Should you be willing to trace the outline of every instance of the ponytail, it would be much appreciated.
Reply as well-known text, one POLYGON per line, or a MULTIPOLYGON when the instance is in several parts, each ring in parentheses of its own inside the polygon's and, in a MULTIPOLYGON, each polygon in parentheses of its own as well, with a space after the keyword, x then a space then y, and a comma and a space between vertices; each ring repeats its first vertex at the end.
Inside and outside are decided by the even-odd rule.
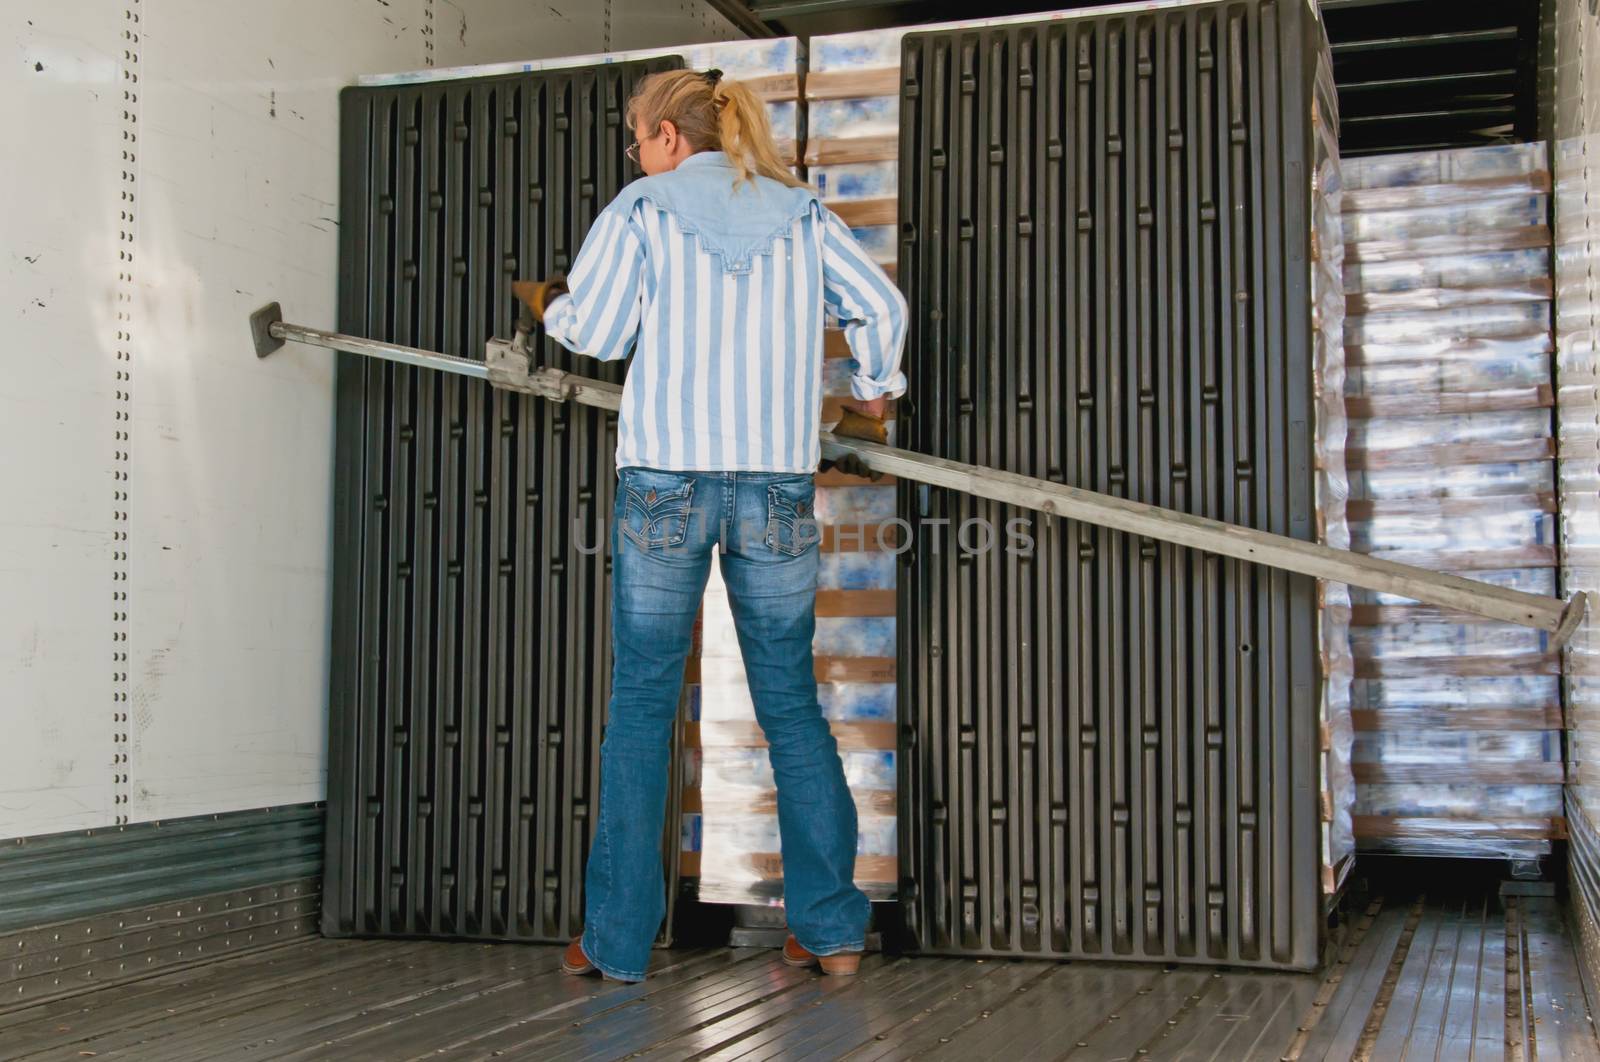
POLYGON ((778 151, 765 106, 746 85, 736 82, 718 81, 713 91, 714 105, 719 107, 719 129, 722 149, 728 156, 741 180, 748 179, 752 172, 793 187, 804 185, 784 163, 778 151))
POLYGON ((727 155, 741 183, 756 174, 792 187, 805 186, 782 161, 764 105, 746 85, 723 80, 720 69, 701 73, 680 70, 654 73, 643 80, 628 105, 626 118, 630 129, 640 124, 651 125, 670 120, 697 150, 721 150, 727 155))

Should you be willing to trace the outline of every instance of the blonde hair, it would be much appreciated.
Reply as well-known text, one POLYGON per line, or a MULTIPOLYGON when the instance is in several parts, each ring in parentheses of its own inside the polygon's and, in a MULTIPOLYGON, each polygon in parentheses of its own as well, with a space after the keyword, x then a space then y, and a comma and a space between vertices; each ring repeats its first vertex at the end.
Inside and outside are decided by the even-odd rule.
POLYGON ((626 119, 630 130, 642 125, 657 128, 662 121, 670 121, 697 151, 720 150, 727 154, 741 182, 757 174, 795 188, 806 184, 795 176, 781 158, 763 104, 746 85, 723 80, 720 71, 699 72, 680 70, 654 73, 642 81, 627 105, 626 119))

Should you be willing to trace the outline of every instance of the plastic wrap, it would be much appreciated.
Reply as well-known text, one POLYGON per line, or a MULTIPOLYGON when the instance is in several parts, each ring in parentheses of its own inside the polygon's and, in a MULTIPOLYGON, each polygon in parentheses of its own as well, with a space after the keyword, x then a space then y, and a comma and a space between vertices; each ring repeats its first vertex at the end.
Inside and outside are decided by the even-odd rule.
POLYGON ((1542 226, 1547 222, 1548 196, 1534 193, 1520 193, 1511 195, 1485 196, 1477 200, 1440 206, 1425 206, 1344 214, 1344 234, 1347 244, 1370 240, 1415 240, 1432 237, 1456 236, 1477 231, 1515 230, 1542 226))
POLYGON ((871 657, 886 658, 895 656, 895 617, 830 616, 817 618, 813 652, 819 655, 843 657, 871 657))
POLYGON ((1396 188, 1418 186, 1432 186, 1533 174, 1545 169, 1546 150, 1542 143, 1520 143, 1465 149, 1378 155, 1345 160, 1342 167, 1347 187, 1354 189, 1396 188))
POLYGON ((1404 732, 1388 731, 1365 732, 1357 735, 1353 750, 1353 761, 1360 763, 1380 763, 1388 765, 1511 764, 1526 762, 1554 762, 1560 759, 1559 731, 1502 732, 1441 729, 1429 731, 1404 732))
POLYGON ((1549 283, 1549 254, 1546 248, 1520 248, 1479 254, 1452 254, 1440 256, 1346 262, 1344 268, 1344 289, 1346 293, 1372 293, 1409 291, 1421 289, 1464 289, 1463 295, 1491 299, 1496 289, 1525 287, 1531 282, 1549 283))
MULTIPOLYGON (((1310 282, 1313 303, 1316 479, 1315 496, 1319 541, 1337 548, 1348 548, 1347 502, 1351 491, 1345 461, 1348 425, 1344 403, 1346 372, 1343 332, 1344 304, 1342 286, 1344 248, 1340 227, 1343 185, 1332 116, 1322 114, 1320 96, 1313 107, 1317 162, 1312 187, 1313 251, 1310 282)), ((1323 884, 1325 891, 1334 892, 1355 848, 1352 810, 1356 796, 1352 760, 1354 736, 1350 705, 1354 666, 1350 643, 1351 598, 1345 583, 1319 582, 1318 631, 1322 678, 1318 715, 1323 734, 1321 760, 1324 823, 1322 841, 1323 884)))
POLYGON ((792 37, 756 40, 739 40, 683 46, 673 50, 683 55, 686 68, 694 70, 720 69, 729 80, 747 81, 796 75, 799 67, 799 41, 792 37))
POLYGON ((1406 364, 1437 365, 1441 371, 1449 371, 1456 367, 1471 367, 1506 359, 1519 359, 1539 354, 1545 355, 1545 363, 1554 346, 1547 331, 1534 331, 1516 335, 1497 337, 1466 337, 1443 335, 1432 338, 1358 346, 1352 345, 1348 333, 1346 337, 1347 365, 1364 369, 1370 367, 1392 367, 1406 364))
POLYGON ((434 67, 406 72, 358 75, 357 84, 363 86, 406 84, 586 67, 634 61, 671 55, 682 57, 686 68, 692 70, 721 69, 730 80, 754 81, 766 96, 774 79, 788 83, 796 82, 802 48, 796 37, 755 38, 559 56, 541 59, 508 61, 457 67, 434 67))
MULTIPOLYGON (((906 28, 813 37, 810 42, 810 69, 806 85, 808 143, 806 158, 808 165, 825 171, 836 165, 875 163, 883 196, 894 196, 898 154, 900 45, 906 28)), ((818 184, 825 200, 852 198, 818 184)))
POLYGON ((894 723, 898 704, 894 684, 878 682, 820 682, 818 686, 818 699, 824 715, 828 720, 894 723))
MULTIPOLYGON (((1553 593, 1556 541, 1551 413, 1550 255, 1545 226, 1548 184, 1540 145, 1517 146, 1358 159, 1346 165, 1344 203, 1346 322, 1352 549, 1529 591, 1553 593)), ((1352 595, 1353 714, 1357 727, 1351 752, 1358 790, 1354 818, 1362 848, 1418 854, 1527 857, 1548 851, 1561 801, 1560 699, 1556 664, 1545 632, 1488 621, 1361 589, 1352 595)))
POLYGON ((1531 194, 1549 194, 1548 173, 1539 172, 1473 179, 1455 183, 1402 187, 1384 187, 1355 190, 1347 199, 1346 209, 1356 212, 1369 213, 1383 211, 1454 207, 1480 204, 1486 200, 1502 198, 1515 198, 1531 194))
MULTIPOLYGON (((1568 805, 1573 834, 1590 842, 1572 845, 1577 880, 1593 883, 1596 873, 1593 840, 1600 807, 1600 631, 1595 601, 1600 600, 1600 166, 1600 116, 1594 104, 1595 43, 1600 31, 1593 16, 1578 5, 1566 5, 1556 63, 1557 97, 1554 150, 1557 312, 1557 429, 1560 442, 1558 477, 1563 543, 1561 578, 1565 593, 1588 592, 1592 607, 1565 649, 1565 687, 1569 727, 1569 765, 1572 789, 1568 805)), ((1588 904, 1596 903, 1593 885, 1584 890, 1588 904)))
POLYGON ((851 394, 850 379, 859 369, 859 363, 850 358, 830 358, 824 360, 822 383, 824 396, 845 396, 851 394))
POLYGON ((896 560, 894 554, 883 552, 848 552, 826 551, 820 557, 819 586, 826 588, 849 589, 867 589, 886 588, 894 585, 896 560))
MULTIPOLYGON (((775 788, 763 736, 757 723, 726 592, 715 563, 709 578, 702 611, 700 681, 693 714, 694 758, 684 764, 686 794, 681 865, 684 875, 698 878, 698 897, 705 902, 781 904, 782 882, 775 788)), ((856 882, 873 899, 892 899, 896 880, 895 686, 892 680, 896 620, 893 616, 832 614, 817 617, 812 651, 825 670, 839 677, 818 683, 818 702, 836 737, 861 823, 856 882)), ((824 550, 819 556, 818 593, 833 595, 831 611, 852 610, 850 595, 894 588, 896 573, 893 554, 879 551, 824 550)), ((896 513, 892 486, 818 486, 815 509, 819 525, 869 528, 896 513)))
POLYGON ((898 69, 900 63, 901 41, 910 28, 892 28, 812 37, 810 43, 810 69, 813 74, 849 70, 884 68, 898 69))
MULTIPOLYGON (((760 807, 774 808, 776 788, 772 770, 764 747, 722 747, 708 745, 703 749, 700 770, 705 807, 730 801, 739 808, 760 807)), ((895 784, 895 752, 891 750, 864 750, 844 749, 840 754, 847 780, 861 812, 882 811, 884 802, 881 794, 893 795, 895 784)))
MULTIPOLYGON (((776 814, 777 793, 766 748, 759 734, 740 663, 705 682, 712 691, 700 716, 700 745, 684 772, 698 791, 693 810, 685 814, 686 867, 692 866, 698 876, 698 895, 703 901, 726 903, 780 903, 782 898, 780 843, 776 814)), ((893 685, 886 683, 820 682, 818 699, 839 743, 846 779, 856 803, 859 822, 857 885, 875 899, 892 898, 895 884, 896 767, 893 685)), ((715 616, 727 603, 708 601, 708 614, 715 616)), ((708 644, 726 641, 720 632, 708 630, 708 644)))
POLYGON ((767 103, 766 107, 774 136, 786 154, 793 155, 799 136, 799 103, 792 101, 775 101, 767 103))
POLYGON ((1499 675, 1469 678, 1433 677, 1422 679, 1395 679, 1366 683, 1363 692, 1364 707, 1375 709, 1431 708, 1435 709, 1496 707, 1500 708, 1522 706, 1520 710, 1541 711, 1559 710, 1559 677, 1499 675))
POLYGON ((1371 395, 1379 394, 1404 396, 1407 401, 1422 405, 1421 396, 1533 388, 1548 386, 1550 353, 1538 341, 1500 345, 1449 360, 1424 360, 1370 361, 1359 367, 1346 367, 1352 393, 1371 395))
POLYGON ((1477 498, 1515 497, 1551 490, 1550 466, 1547 460, 1529 461, 1455 466, 1403 467, 1367 470, 1352 478, 1352 496, 1366 499, 1477 498))
POLYGON ((1403 310, 1363 314, 1346 314, 1345 341, 1364 347, 1388 344, 1409 344, 1421 341, 1497 338, 1520 338, 1549 333, 1549 298, 1541 300, 1455 307, 1433 310, 1403 310))
POLYGON ((1532 858, 1550 852, 1550 838, 1562 813, 1563 799, 1561 785, 1474 785, 1394 783, 1366 783, 1359 786, 1355 814, 1361 829, 1362 849, 1416 855, 1491 858, 1532 858))
POLYGON ((899 102, 896 96, 853 99, 825 100, 811 100, 808 109, 808 132, 811 136, 831 138, 897 136, 899 127, 899 102))
POLYGON ((898 198, 898 167, 896 162, 863 162, 812 166, 808 172, 811 182, 825 200, 834 203, 868 199, 898 198))
MULTIPOLYGON (((1556 532, 1555 514, 1523 509, 1525 520, 1507 520, 1504 512, 1477 514, 1452 513, 1406 514, 1351 521, 1351 547, 1360 552, 1372 553, 1384 548, 1414 550, 1430 549, 1444 551, 1478 548, 1501 549, 1552 543, 1556 532)), ((1547 593, 1552 591, 1542 589, 1534 592, 1547 593)), ((1508 507, 1519 503, 1507 502, 1508 507)))
POLYGON ((1385 416, 1351 422, 1348 445, 1370 450, 1388 449, 1403 450, 1423 445, 1456 445, 1473 442, 1491 442, 1551 437, 1550 413, 1546 407, 1525 410, 1422 416, 1385 416))
POLYGON ((874 262, 882 266, 891 267, 895 264, 898 253, 896 226, 892 225, 851 226, 851 233, 867 252, 874 262))
MULTIPOLYGON (((818 485, 814 515, 825 534, 818 575, 819 603, 827 594, 828 609, 817 617, 813 650, 825 679, 818 684, 818 702, 839 741, 861 824, 857 882, 873 898, 892 898, 895 886, 895 618, 882 615, 881 593, 896 586, 895 555, 875 549, 877 527, 897 514, 893 485, 818 485), (831 529, 858 541, 863 548, 829 548, 831 529)), ((772 777, 745 676, 725 589, 714 564, 702 612, 699 709, 691 737, 698 743, 694 792, 685 794, 683 871, 698 878, 698 895, 703 902, 781 903, 781 865, 772 777)), ((808 98, 803 116, 788 101, 767 104, 780 137, 805 128, 807 175, 876 262, 891 268, 899 251, 896 235, 899 31, 813 38, 809 51, 810 78, 829 98, 808 98), (833 74, 843 74, 830 92, 826 83, 833 74), (852 85, 875 90, 852 93, 852 85)), ((823 425, 831 427, 858 364, 850 357, 829 356, 822 369, 823 425)), ((701 62, 696 51, 690 65, 716 65, 733 74, 726 63, 701 62)), ((765 68, 748 72, 750 78, 780 72, 765 68)), ((834 334, 827 346, 836 355, 842 348, 834 334)))
POLYGON ((1412 623, 1385 624, 1355 627, 1351 633, 1352 652, 1364 660, 1386 659, 1391 657, 1418 658, 1449 658, 1463 656, 1516 656, 1549 652, 1549 636, 1547 632, 1512 624, 1488 623, 1464 623, 1452 624, 1430 619, 1412 623))
MULTIPOLYGON (((703 815, 700 820, 701 870, 698 897, 704 902, 740 904, 782 903, 782 864, 779 846, 779 831, 777 813, 745 813, 725 816, 703 815)), ((896 864, 897 817, 893 814, 864 813, 858 806, 857 886, 872 899, 892 898, 896 864)))
POLYGON ((1559 815, 1562 799, 1559 786, 1472 785, 1388 783, 1362 784, 1358 790, 1356 814, 1391 817, 1408 816, 1467 820, 1477 817, 1502 817, 1531 818, 1559 815))
POLYGON ((824 525, 853 524, 872 524, 892 518, 897 514, 897 504, 894 492, 874 483, 870 485, 828 487, 818 489, 815 501, 815 513, 818 523, 824 525))

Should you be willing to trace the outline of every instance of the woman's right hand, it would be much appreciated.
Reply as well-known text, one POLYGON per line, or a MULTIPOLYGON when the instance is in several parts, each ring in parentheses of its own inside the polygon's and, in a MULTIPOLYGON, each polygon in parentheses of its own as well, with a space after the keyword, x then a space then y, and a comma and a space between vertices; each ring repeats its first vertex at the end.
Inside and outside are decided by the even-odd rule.
POLYGON ((852 398, 841 400, 841 408, 852 410, 881 421, 885 419, 887 412, 889 399, 884 396, 880 396, 869 400, 860 400, 852 398))
MULTIPOLYGON (((881 444, 887 444, 886 419, 888 400, 881 396, 870 400, 845 399, 840 403, 844 412, 831 433, 837 436, 860 439, 881 444)), ((824 460, 819 468, 822 472, 834 467, 843 473, 876 481, 882 478, 883 473, 868 468, 858 455, 850 454, 835 461, 824 460)))
POLYGON ((845 399, 841 401, 842 415, 832 434, 883 444, 887 444, 887 428, 886 423, 887 399, 880 397, 870 400, 845 399))

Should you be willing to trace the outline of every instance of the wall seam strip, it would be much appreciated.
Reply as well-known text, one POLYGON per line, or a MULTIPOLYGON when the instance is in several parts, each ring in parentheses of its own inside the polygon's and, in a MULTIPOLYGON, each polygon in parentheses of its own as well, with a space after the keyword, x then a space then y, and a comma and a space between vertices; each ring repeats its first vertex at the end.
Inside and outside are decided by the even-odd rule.
POLYGON ((122 96, 121 131, 121 179, 119 190, 118 265, 115 324, 112 533, 111 597, 112 601, 112 772, 113 822, 119 826, 129 821, 130 779, 128 718, 129 556, 133 322, 138 173, 139 60, 143 30, 141 0, 127 0, 123 9, 122 55, 120 66, 122 96))

